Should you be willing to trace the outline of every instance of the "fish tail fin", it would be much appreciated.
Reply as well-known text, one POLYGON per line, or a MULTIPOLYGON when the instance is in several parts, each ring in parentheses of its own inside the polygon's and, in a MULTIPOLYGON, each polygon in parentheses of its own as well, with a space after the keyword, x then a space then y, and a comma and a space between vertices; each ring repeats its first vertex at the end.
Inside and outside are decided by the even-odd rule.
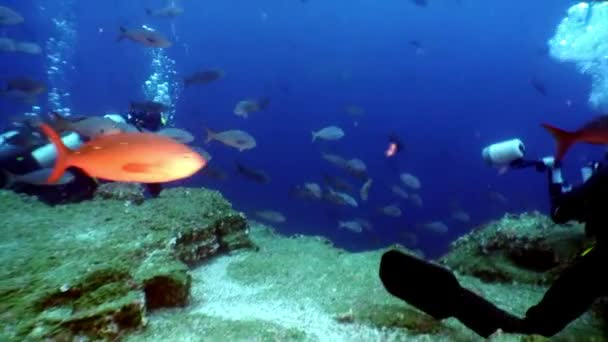
POLYGON ((208 143, 212 141, 215 137, 215 132, 208 128, 206 128, 207 137, 205 143, 208 143))
POLYGON ((315 141, 317 137, 317 135, 315 131, 311 131, 312 135, 312 142, 316 142, 315 141))
POLYGON ((572 145, 577 141, 577 137, 575 133, 564 130, 556 127, 549 124, 542 124, 543 127, 552 135, 555 140, 556 144, 556 153, 555 158, 557 161, 561 160, 572 145))
POLYGON ((116 42, 119 42, 123 40, 126 36, 127 29, 125 27, 121 26, 119 28, 119 34, 116 39, 116 42))
POLYGON ((70 151, 65 145, 58 134, 49 125, 42 123, 40 127, 42 131, 53 144, 55 146, 57 153, 55 164, 52 172, 47 181, 50 184, 56 183, 62 176, 69 165, 68 162, 70 151))

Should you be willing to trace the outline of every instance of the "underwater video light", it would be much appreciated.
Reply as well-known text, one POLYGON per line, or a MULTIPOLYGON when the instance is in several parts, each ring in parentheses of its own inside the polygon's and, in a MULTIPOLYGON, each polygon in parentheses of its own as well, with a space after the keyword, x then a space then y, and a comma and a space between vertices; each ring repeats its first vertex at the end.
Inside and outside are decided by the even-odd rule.
POLYGON ((482 156, 486 163, 493 166, 504 166, 508 165, 514 161, 523 158, 525 153, 525 147, 523 143, 520 139, 516 138, 492 144, 482 149, 482 156))

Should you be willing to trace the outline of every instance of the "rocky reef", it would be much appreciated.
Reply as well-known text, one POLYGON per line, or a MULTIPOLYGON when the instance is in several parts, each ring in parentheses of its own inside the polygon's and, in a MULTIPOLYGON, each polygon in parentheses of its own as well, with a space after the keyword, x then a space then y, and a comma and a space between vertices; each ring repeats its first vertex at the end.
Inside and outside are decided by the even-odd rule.
POLYGON ((158 198, 141 201, 140 191, 132 186, 116 184, 103 190, 95 200, 74 204, 49 207, 32 198, 0 190, 0 207, 4 208, 0 222, 0 341, 44 340, 113 340, 120 337, 127 331, 145 326, 150 310, 169 307, 182 307, 189 303, 192 283, 190 268, 213 256, 243 247, 252 247, 245 218, 231 208, 230 204, 217 192, 201 189, 177 188, 163 191, 158 198))
MULTIPOLYGON (((92 201, 49 208, 34 199, 0 191, 0 205, 7 209, 0 226, 0 341, 34 340, 167 341, 207 340, 212 341, 254 340, 265 341, 476 341, 482 339, 453 318, 438 321, 388 294, 378 278, 378 265, 384 249, 351 254, 321 237, 297 235, 285 237, 266 226, 247 221, 219 193, 202 189, 177 188, 163 191, 160 197, 139 202, 124 194, 139 194, 130 186, 124 187, 104 188, 104 194, 92 201)), ((520 316, 542 297, 555 274, 589 243, 580 226, 555 226, 544 215, 532 214, 510 215, 480 227, 452 244, 451 253, 436 261, 455 271, 461 285, 489 299, 498 306, 520 316)), ((596 313, 586 313, 550 340, 560 341, 580 340, 601 341, 606 340, 605 323, 596 313)), ((543 337, 502 334, 497 332, 490 341, 544 341, 543 337)), ((390 246, 411 253, 401 246, 390 246)))
MULTIPOLYGON (((193 271, 192 304, 187 307, 160 311, 151 315, 148 327, 126 337, 131 342, 157 341, 175 339, 187 341, 205 338, 211 341, 353 341, 357 342, 378 341, 483 341, 480 337, 453 318, 438 321, 388 294, 378 278, 378 264, 384 249, 359 253, 351 253, 335 247, 326 239, 310 236, 283 236, 264 226, 252 225, 250 235, 259 251, 242 250, 217 258, 193 271)), ((487 282, 471 275, 457 274, 461 285, 489 299, 498 306, 521 317, 529 307, 541 299, 547 287, 542 285, 507 282, 487 282)), ((549 340, 554 341, 605 341, 603 322, 595 316, 587 313, 549 340)), ((496 332, 490 341, 549 341, 545 337, 507 334, 496 332)), ((509 216, 507 221, 517 226, 520 218, 509 216)), ((524 224, 529 218, 525 215, 521 217, 524 224)))
MULTIPOLYGON (((537 212, 514 215, 506 214, 503 218, 481 226, 450 244, 450 252, 437 261, 462 274, 470 275, 489 283, 505 283, 550 286, 557 276, 578 257, 594 245, 594 238, 586 236, 583 224, 573 222, 565 225, 554 224, 550 218, 537 212)), ((600 321, 607 322, 600 325, 602 332, 608 325, 608 306, 605 299, 598 299, 592 307, 591 313, 600 321)))
POLYGON ((143 203, 146 199, 144 187, 138 183, 109 182, 109 183, 100 184, 95 191, 94 197, 98 199, 111 199, 128 202, 139 205, 143 203))
POLYGON ((506 215, 501 219, 481 226, 453 242, 450 247, 450 252, 439 260, 443 264, 463 274, 471 275, 488 282, 514 282, 528 284, 550 284, 561 269, 567 265, 580 253, 593 244, 594 240, 586 238, 584 231, 584 226, 580 224, 556 225, 546 216, 539 213, 525 213, 518 215, 506 215))

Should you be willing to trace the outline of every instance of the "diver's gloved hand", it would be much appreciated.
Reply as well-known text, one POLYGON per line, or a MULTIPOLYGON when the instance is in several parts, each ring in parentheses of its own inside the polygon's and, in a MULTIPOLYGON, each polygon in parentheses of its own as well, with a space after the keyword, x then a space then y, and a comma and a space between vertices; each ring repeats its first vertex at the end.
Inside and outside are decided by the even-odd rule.
POLYGON ((581 174, 583 182, 585 182, 592 176, 597 173, 598 170, 602 167, 602 163, 596 161, 592 161, 592 162, 587 163, 587 165, 582 168, 581 169, 581 174))
POLYGON ((546 167, 549 184, 549 193, 552 198, 560 195, 571 190, 571 185, 564 181, 561 168, 562 164, 561 161, 557 161, 551 156, 542 158, 542 162, 546 167))
POLYGON ((556 161, 554 157, 552 156, 546 156, 541 159, 542 164, 548 169, 559 168, 561 168, 561 161, 556 161))
POLYGON ((544 172, 548 170, 552 170, 555 166, 559 167, 561 166, 561 162, 556 162, 553 156, 548 156, 541 159, 537 162, 535 163, 535 167, 536 171, 540 172, 544 172))
POLYGON ((563 179, 561 171, 561 161, 556 161, 553 156, 549 156, 541 159, 543 165, 548 172, 551 185, 552 184, 563 184, 563 179))

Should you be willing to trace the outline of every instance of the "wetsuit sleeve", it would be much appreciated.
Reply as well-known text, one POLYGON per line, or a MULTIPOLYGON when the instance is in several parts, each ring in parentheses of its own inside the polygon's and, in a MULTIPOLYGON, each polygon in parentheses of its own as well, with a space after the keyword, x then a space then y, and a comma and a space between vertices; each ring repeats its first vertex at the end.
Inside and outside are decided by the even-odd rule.
POLYGON ((587 218, 587 212, 591 202, 598 200, 602 197, 607 194, 608 184, 608 167, 603 167, 585 182, 575 187, 569 192, 562 192, 561 188, 562 184, 557 184, 550 182, 549 189, 551 204, 551 217, 554 222, 559 224, 574 220, 581 222, 585 222, 587 218))

